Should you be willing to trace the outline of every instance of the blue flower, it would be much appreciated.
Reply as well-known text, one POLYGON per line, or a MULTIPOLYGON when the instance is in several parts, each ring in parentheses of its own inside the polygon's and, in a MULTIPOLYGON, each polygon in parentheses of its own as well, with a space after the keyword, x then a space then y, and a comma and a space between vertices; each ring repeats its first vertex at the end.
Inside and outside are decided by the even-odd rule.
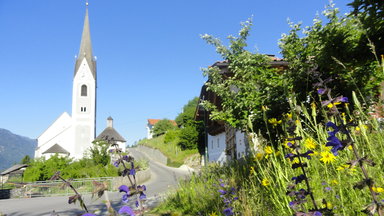
POLYGON ((113 164, 115 167, 119 167, 120 161, 118 160, 113 163, 113 164))
POLYGON ((233 215, 234 214, 232 208, 227 208, 225 209, 224 209, 223 213, 227 216, 233 215))
POLYGON ((122 184, 119 188, 119 192, 124 192, 126 193, 122 196, 122 200, 125 204, 126 203, 128 202, 128 198, 131 196, 130 191, 128 187, 129 186, 123 185, 122 184))
POLYGON ((95 215, 90 213, 86 213, 82 215, 80 216, 97 216, 95 215))
POLYGON ((295 185, 296 184, 300 183, 307 178, 304 176, 306 175, 302 174, 296 177, 292 177, 292 181, 293 179, 295 181, 295 185))
POLYGON ((146 195, 142 192, 141 191, 139 198, 141 200, 145 200, 146 199, 146 195))
POLYGON ((123 208, 122 206, 118 212, 120 214, 126 214, 130 216, 135 216, 134 211, 128 206, 123 206, 123 208))
POLYGON ((314 216, 322 216, 322 213, 318 211, 315 211, 313 215, 314 216))
POLYGON ((225 195, 227 192, 224 190, 221 189, 217 191, 223 195, 225 195))
POLYGON ((326 91, 327 90, 323 88, 319 88, 317 91, 318 94, 323 95, 326 91))

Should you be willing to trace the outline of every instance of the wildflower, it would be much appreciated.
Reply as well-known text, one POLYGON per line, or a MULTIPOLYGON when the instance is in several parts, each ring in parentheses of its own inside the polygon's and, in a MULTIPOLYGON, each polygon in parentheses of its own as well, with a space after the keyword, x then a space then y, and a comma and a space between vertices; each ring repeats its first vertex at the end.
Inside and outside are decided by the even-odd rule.
POLYGON ((323 208, 332 209, 333 207, 332 203, 328 202, 326 202, 322 204, 321 207, 323 208))
POLYGON ((292 115, 293 117, 292 113, 287 113, 286 115, 288 119, 292 119, 292 115))
POLYGON ((255 159, 259 161, 263 159, 264 155, 263 153, 257 153, 255 159))
POLYGON ((273 152, 273 150, 271 146, 267 146, 267 148, 266 146, 264 150, 266 154, 272 154, 273 152))
POLYGON ((322 152, 319 154, 323 157, 319 160, 326 164, 329 163, 331 163, 335 161, 336 156, 333 156, 335 155, 329 152, 322 152))
POLYGON ((319 152, 317 151, 313 151, 313 153, 308 154, 313 157, 314 156, 320 155, 319 154, 319 152))
POLYGON ((128 206, 123 206, 123 208, 122 206, 118 212, 120 214, 126 214, 130 216, 134 216, 135 215, 133 210, 128 206))
POLYGON ((290 161, 294 164, 299 164, 300 162, 298 158, 294 158, 294 159, 290 161))
POLYGON ((348 148, 349 150, 353 150, 353 149, 352 145, 349 145, 348 148))
POLYGON ((336 185, 338 184, 338 181, 337 180, 333 180, 332 179, 331 184, 336 185))
POLYGON ((297 184, 301 182, 307 178, 304 176, 306 175, 302 174, 296 177, 292 177, 292 180, 296 181, 295 182, 295 184, 297 184))
POLYGON ((80 216, 97 216, 95 215, 90 213, 86 213, 82 215, 80 216))
POLYGON ((272 127, 276 127, 277 125, 282 123, 282 120, 278 120, 275 118, 270 118, 272 119, 268 119, 268 122, 274 126, 272 127))
POLYGON ((226 208, 225 210, 224 208, 224 212, 223 210, 224 215, 229 216, 234 214, 232 208, 226 208))
POLYGON ((270 185, 270 181, 268 179, 264 178, 261 183, 262 185, 262 186, 266 187, 270 185))
POLYGON ((314 149, 317 147, 317 143, 313 140, 315 139, 309 138, 307 138, 304 142, 304 146, 308 149, 314 149))
POLYGON ((326 107, 331 108, 340 104, 342 103, 340 102, 334 102, 336 103, 330 103, 326 105, 328 106, 326 107))
POLYGON ((326 91, 326 89, 322 88, 318 88, 317 91, 318 94, 323 95, 326 91))
POLYGON ((250 174, 252 175, 256 175, 256 174, 255 170, 253 166, 251 166, 250 169, 250 174))
POLYGON ((378 187, 372 187, 372 190, 376 193, 383 193, 384 192, 384 188, 378 187))
POLYGON ((212 212, 207 216, 219 216, 215 213, 217 212, 212 212))
POLYGON ((285 140, 283 144, 285 148, 290 148, 292 145, 291 141, 285 140))

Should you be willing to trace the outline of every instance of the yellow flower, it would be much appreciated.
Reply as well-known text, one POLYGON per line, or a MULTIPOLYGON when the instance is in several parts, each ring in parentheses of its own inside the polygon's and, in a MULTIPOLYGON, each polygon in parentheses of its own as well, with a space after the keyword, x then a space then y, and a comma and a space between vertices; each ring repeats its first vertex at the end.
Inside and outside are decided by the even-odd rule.
POLYGON ((296 164, 300 163, 299 159, 297 157, 292 160, 291 161, 294 165, 296 162, 296 164))
POLYGON ((212 212, 207 216, 219 216, 215 213, 217 212, 212 212))
POLYGON ((256 173, 253 166, 251 166, 250 169, 250 174, 252 175, 256 175, 256 173))
POLYGON ((378 187, 372 187, 372 190, 377 193, 381 193, 384 192, 384 188, 378 187))
POLYGON ((334 103, 330 103, 326 106, 329 108, 331 108, 337 105, 341 104, 341 102, 336 102, 334 103))
POLYGON ((359 132, 361 130, 360 127, 356 126, 355 128, 356 132, 359 132))
POLYGON ((347 147, 349 150, 353 150, 353 149, 352 145, 350 145, 347 147))
POLYGON ((264 148, 265 153, 268 154, 272 154, 273 152, 273 150, 271 146, 268 146, 264 148))
POLYGON ((325 202, 327 203, 323 203, 321 206, 321 208, 323 208, 332 209, 333 207, 333 205, 329 202, 325 202))
POLYGON ((350 166, 348 165, 343 165, 339 166, 335 169, 339 171, 344 170, 350 166))
POLYGON ((281 153, 282 152, 278 151, 274 153, 276 154, 275 155, 276 157, 280 155, 281 153))
POLYGON ((261 183, 262 185, 262 186, 266 187, 270 185, 270 181, 268 179, 264 178, 261 183))
POLYGON ((272 127, 276 127, 277 125, 282 123, 282 120, 278 120, 275 118, 270 118, 272 119, 268 119, 268 122, 274 126, 272 127))
POLYGON ((287 113, 286 115, 288 119, 292 119, 292 115, 293 117, 292 113, 287 113))
POLYGON ((336 185, 338 184, 338 181, 337 180, 333 180, 332 179, 331 184, 336 185))
POLYGON ((304 143, 304 146, 308 149, 312 150, 316 148, 317 147, 317 143, 311 138, 307 138, 304 143))
POLYGON ((319 152, 317 151, 312 151, 314 152, 307 155, 311 156, 315 156, 319 155, 319 152))
POLYGON ((321 161, 326 164, 329 163, 331 163, 335 161, 336 157, 330 152, 322 152, 319 154, 323 157, 319 159, 321 160, 319 161, 321 161))
POLYGON ((257 153, 256 156, 255 160, 256 159, 259 161, 263 159, 264 154, 262 153, 257 153))

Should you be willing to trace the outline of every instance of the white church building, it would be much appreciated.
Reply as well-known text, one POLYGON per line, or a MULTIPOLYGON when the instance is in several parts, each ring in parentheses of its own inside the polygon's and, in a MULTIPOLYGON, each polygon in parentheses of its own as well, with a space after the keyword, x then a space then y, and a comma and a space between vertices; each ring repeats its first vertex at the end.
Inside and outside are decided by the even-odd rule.
POLYGON ((85 16, 79 54, 76 60, 73 81, 72 106, 72 117, 66 111, 58 117, 37 139, 38 145, 35 151, 35 158, 43 157, 48 158, 53 154, 67 155, 75 159, 79 159, 83 157, 84 153, 92 146, 92 142, 95 138, 96 118, 96 61, 92 53, 92 49, 88 13, 88 7, 87 5, 85 16))

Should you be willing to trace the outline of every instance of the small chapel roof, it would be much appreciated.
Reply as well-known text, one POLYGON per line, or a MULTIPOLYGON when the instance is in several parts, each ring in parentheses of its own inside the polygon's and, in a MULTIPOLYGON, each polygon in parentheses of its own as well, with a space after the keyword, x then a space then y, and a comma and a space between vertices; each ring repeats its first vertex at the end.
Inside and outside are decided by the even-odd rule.
POLYGON ((56 144, 52 146, 44 152, 41 154, 54 153, 68 154, 70 153, 58 144, 56 144))
POLYGON ((76 61, 74 74, 75 76, 84 58, 87 62, 91 70, 92 75, 96 80, 96 63, 92 53, 92 48, 90 32, 90 28, 88 14, 88 3, 86 7, 86 12, 84 20, 84 24, 83 29, 79 53, 76 61))
POLYGON ((107 127, 97 136, 95 140, 104 140, 106 141, 111 140, 125 142, 127 141, 113 128, 113 121, 112 117, 108 117, 107 120, 107 127))

